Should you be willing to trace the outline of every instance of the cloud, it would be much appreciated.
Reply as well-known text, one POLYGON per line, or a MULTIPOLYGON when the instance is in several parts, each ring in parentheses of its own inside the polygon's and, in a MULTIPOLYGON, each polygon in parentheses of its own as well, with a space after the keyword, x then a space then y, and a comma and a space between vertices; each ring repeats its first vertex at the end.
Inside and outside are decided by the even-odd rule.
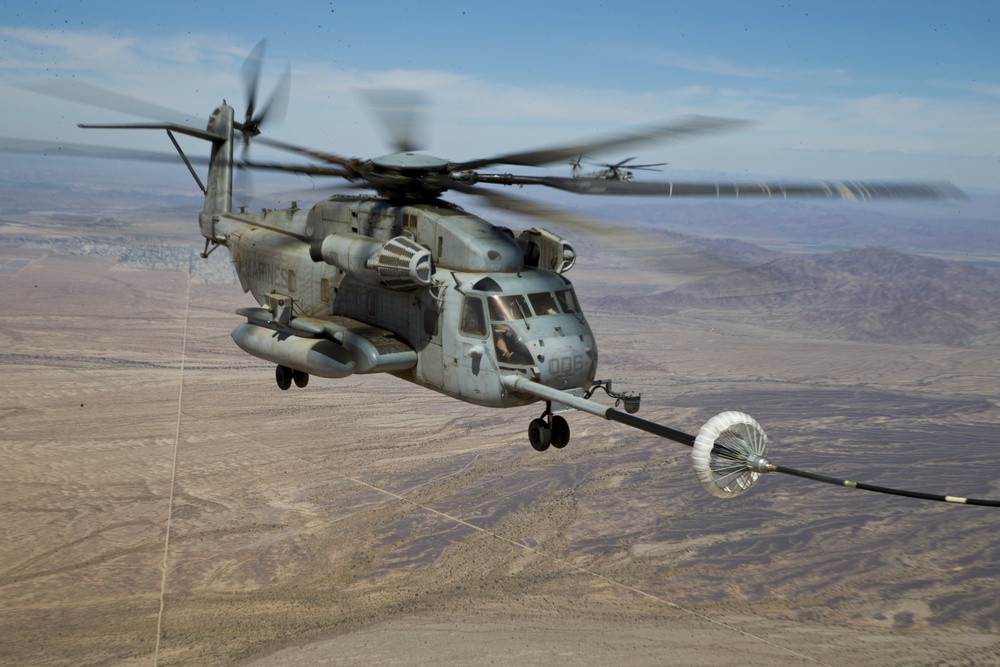
POLYGON ((74 63, 86 64, 90 68, 110 65, 132 60, 130 55, 139 40, 132 38, 114 38, 107 34, 58 30, 45 30, 29 28, 5 28, 0 29, 5 47, 3 56, 0 60, 0 66, 6 69, 19 68, 33 69, 72 68, 74 63))
POLYGON ((633 56, 637 61, 697 73, 775 82, 792 82, 843 86, 854 83, 854 78, 848 69, 841 68, 809 68, 784 66, 780 67, 757 65, 734 61, 711 55, 685 53, 668 50, 645 49, 633 51, 633 56))
MULTIPOLYGON (((585 86, 550 80, 498 81, 464 62, 461 71, 429 68, 362 68, 315 60, 292 63, 291 99, 285 124, 265 131, 285 141, 350 155, 373 156, 389 149, 358 90, 371 87, 415 88, 428 94, 429 150, 446 158, 465 159, 562 142, 691 113, 751 119, 757 124, 740 132, 676 144, 653 145, 632 151, 648 162, 669 162, 675 168, 814 177, 853 177, 846 152, 856 155, 858 176, 892 178, 898 173, 993 187, 999 179, 996 164, 984 164, 983 157, 1000 153, 1000 116, 990 94, 994 87, 980 82, 970 98, 956 83, 951 96, 854 94, 851 87, 838 85, 851 77, 839 70, 755 67, 681 53, 659 51, 660 62, 703 72, 698 82, 652 82, 639 92, 618 86, 615 76, 594 74, 585 86), (829 87, 791 85, 801 78, 833 82, 829 87), (930 156, 913 165, 906 155, 930 156), (875 152, 881 157, 876 161, 862 157, 875 152), (934 155, 950 156, 935 165, 934 155)), ((138 38, 97 31, 46 30, 0 27, 0 84, 61 78, 81 80, 204 119, 225 98, 241 115, 245 99, 239 68, 254 43, 223 33, 198 33, 138 38)), ((2 133, 27 138, 164 148, 163 133, 85 133, 75 127, 77 122, 112 122, 126 119, 112 113, 9 88, 4 91, 7 127, 2 133)), ((267 98, 286 64, 270 57, 263 66, 261 95, 267 98)))
POLYGON ((1000 98, 1000 82, 980 81, 938 81, 934 84, 943 89, 959 90, 992 98, 1000 98))

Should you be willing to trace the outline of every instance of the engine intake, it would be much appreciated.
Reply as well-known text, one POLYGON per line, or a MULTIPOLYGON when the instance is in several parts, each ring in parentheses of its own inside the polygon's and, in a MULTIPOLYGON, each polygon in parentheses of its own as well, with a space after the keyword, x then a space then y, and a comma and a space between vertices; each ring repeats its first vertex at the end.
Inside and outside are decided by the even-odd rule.
POLYGON ((430 285, 433 268, 431 252, 408 237, 400 236, 387 241, 366 263, 366 267, 377 272, 385 285, 393 289, 408 289, 430 285))

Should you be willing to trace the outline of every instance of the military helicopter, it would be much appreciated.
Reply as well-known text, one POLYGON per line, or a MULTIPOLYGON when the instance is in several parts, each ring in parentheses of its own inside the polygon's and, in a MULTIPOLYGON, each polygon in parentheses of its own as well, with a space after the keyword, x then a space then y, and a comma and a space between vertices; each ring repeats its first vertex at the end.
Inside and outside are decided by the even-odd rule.
POLYGON ((598 171, 583 173, 581 163, 584 156, 578 156, 571 164, 573 178, 581 178, 595 180, 613 180, 630 182, 634 180, 633 170, 661 171, 655 167, 665 166, 669 163, 657 163, 638 165, 629 164, 636 156, 630 157, 615 163, 591 163, 604 168, 598 171))
MULTIPOLYGON (((334 379, 383 372, 476 406, 507 408, 542 402, 545 409, 527 425, 528 442, 537 451, 567 446, 571 428, 561 413, 573 408, 693 447, 693 465, 703 487, 715 496, 731 497, 749 490, 761 473, 776 471, 858 488, 867 487, 775 465, 767 461, 767 436, 752 416, 729 411, 710 419, 695 436, 636 416, 640 394, 613 390, 612 380, 597 380, 598 346, 567 273, 578 259, 571 242, 539 226, 514 232, 441 198, 448 190, 477 197, 489 205, 592 229, 591 225, 551 207, 497 191, 494 186, 540 186, 578 194, 680 197, 834 197, 863 200, 879 197, 957 197, 962 193, 948 183, 782 182, 643 182, 600 176, 559 177, 482 172, 493 165, 537 167, 653 141, 676 140, 732 128, 742 122, 724 118, 694 116, 585 141, 456 162, 418 152, 405 122, 396 124, 395 153, 369 159, 348 157, 261 137, 261 125, 280 112, 289 88, 287 71, 263 110, 256 108, 263 42, 249 56, 243 68, 248 101, 242 121, 225 101, 212 112, 204 129, 177 122, 87 125, 82 128, 164 130, 205 195, 198 221, 206 258, 219 247, 228 249, 243 291, 251 293, 258 305, 235 310, 244 320, 231 331, 234 342, 249 354, 272 363, 278 389, 306 388, 312 376, 334 379), (375 195, 337 194, 306 208, 253 212, 233 208, 233 178, 235 169, 259 169, 335 178, 375 191, 375 195), (259 142, 309 160, 295 165, 233 158, 237 143, 259 142), (188 158, 173 135, 183 134, 210 143, 208 161, 188 158), (599 389, 616 401, 612 408, 590 399, 599 389), (204 184, 193 164, 208 164, 204 184)), ((63 154, 162 160, 164 156, 76 145, 67 147, 63 154)), ((104 106, 123 100, 100 92, 100 102, 76 89, 73 93, 40 91, 104 106)), ((0 148, 35 153, 38 147, 7 139, 0 148)), ((983 504, 1000 503, 942 496, 934 499, 983 504)), ((146 104, 138 113, 156 114, 158 110, 146 104)), ((617 170, 633 158, 608 166, 617 170)))

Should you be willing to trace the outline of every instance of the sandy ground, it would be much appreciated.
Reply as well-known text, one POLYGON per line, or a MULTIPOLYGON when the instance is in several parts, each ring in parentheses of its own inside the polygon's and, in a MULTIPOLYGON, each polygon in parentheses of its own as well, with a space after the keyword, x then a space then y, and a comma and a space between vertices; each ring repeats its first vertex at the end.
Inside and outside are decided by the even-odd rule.
POLYGON ((704 665, 721 666, 754 665, 842 665, 868 660, 876 664, 931 664, 940 659, 946 664, 995 664, 991 640, 977 635, 959 636, 931 633, 924 637, 887 637, 883 634, 854 636, 852 647, 840 631, 830 628, 767 624, 755 633, 737 626, 753 626, 752 619, 740 618, 731 626, 717 620, 701 621, 680 615, 655 622, 621 623, 620 628, 607 620, 589 623, 560 619, 500 619, 471 621, 458 619, 412 620, 385 624, 332 639, 285 649, 250 663, 256 667, 287 667, 298 665, 382 664, 386 665, 431 664, 494 665, 500 664, 549 665, 554 663, 588 665, 704 665), (936 638, 945 641, 945 646, 936 645, 936 638))
MULTIPOLYGON (((386 376, 312 382, 306 390, 277 391, 270 365, 245 356, 230 341, 234 308, 250 304, 235 285, 191 284, 184 272, 123 269, 110 258, 37 252, 29 256, 7 247, 12 269, 0 274, 7 317, 0 326, 0 528, 0 664, 36 665, 552 664, 801 665, 1000 665, 1000 515, 993 509, 924 503, 768 476, 746 495, 730 502, 707 497, 689 469, 688 450, 586 415, 572 415, 573 442, 565 450, 536 453, 527 445, 526 428, 536 408, 494 411, 467 406, 386 376)), ((601 345, 602 375, 644 392, 642 416, 689 431, 724 408, 749 411, 773 438, 772 459, 777 463, 894 486, 983 497, 1000 497, 1000 474, 995 461, 1000 359, 994 337, 963 348, 874 345, 806 339, 710 313, 685 313, 669 318, 587 310, 601 345)), ((572 276, 582 296, 612 292, 605 273, 581 269, 572 276)))

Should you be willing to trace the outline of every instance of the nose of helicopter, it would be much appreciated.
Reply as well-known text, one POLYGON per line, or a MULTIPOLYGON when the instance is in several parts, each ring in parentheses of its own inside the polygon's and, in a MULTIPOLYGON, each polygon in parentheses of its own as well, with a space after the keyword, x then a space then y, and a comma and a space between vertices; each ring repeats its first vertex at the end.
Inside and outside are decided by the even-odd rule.
POLYGON ((540 383, 553 388, 568 389, 588 386, 595 376, 597 361, 597 350, 593 334, 584 321, 573 316, 567 315, 560 317, 546 318, 544 324, 538 322, 528 336, 529 348, 538 364, 540 383))

